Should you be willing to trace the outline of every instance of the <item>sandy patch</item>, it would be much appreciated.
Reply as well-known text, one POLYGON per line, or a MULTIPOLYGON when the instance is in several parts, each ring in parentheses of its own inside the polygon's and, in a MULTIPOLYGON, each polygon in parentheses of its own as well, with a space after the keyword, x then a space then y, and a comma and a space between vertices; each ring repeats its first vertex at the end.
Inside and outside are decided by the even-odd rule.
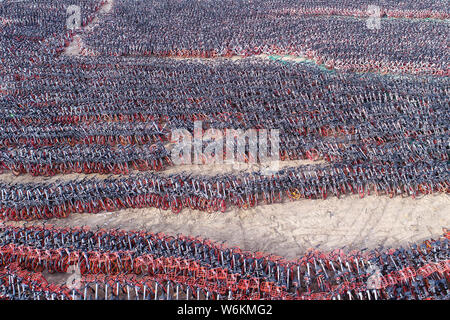
MULTIPOLYGON (((450 227, 450 216, 447 211, 450 206, 450 197, 446 195, 429 195, 417 200, 399 197, 393 198, 371 196, 361 199, 357 196, 349 196, 341 199, 333 198, 325 200, 303 200, 281 204, 263 205, 246 211, 233 208, 225 213, 208 213, 185 209, 178 215, 155 208, 129 209, 112 213, 88 214, 74 214, 66 219, 52 219, 46 222, 62 227, 89 225, 94 229, 98 226, 104 228, 141 229, 156 233, 161 232, 171 235, 183 234, 207 238, 220 242, 225 242, 230 246, 238 246, 245 250, 268 252, 291 259, 298 257, 311 247, 326 251, 341 248, 347 250, 383 247, 396 247, 442 235, 443 227, 450 227)), ((32 223, 41 224, 41 221, 32 223)))

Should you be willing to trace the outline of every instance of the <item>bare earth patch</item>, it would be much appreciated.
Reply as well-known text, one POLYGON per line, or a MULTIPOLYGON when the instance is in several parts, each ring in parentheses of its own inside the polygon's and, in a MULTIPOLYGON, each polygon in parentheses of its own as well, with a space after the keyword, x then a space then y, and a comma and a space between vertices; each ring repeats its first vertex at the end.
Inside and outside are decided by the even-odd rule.
MULTIPOLYGON (((94 230, 97 226, 104 228, 119 228, 127 230, 137 229, 174 235, 180 234, 198 236, 220 242, 225 242, 230 246, 238 246, 245 250, 262 251, 294 259, 310 248, 316 248, 327 251, 339 248, 346 250, 383 247, 396 247, 442 235, 443 227, 450 227, 450 217, 448 213, 450 198, 446 195, 429 195, 419 199, 396 197, 395 198, 371 196, 361 199, 357 196, 349 196, 341 199, 333 198, 322 200, 306 200, 261 206, 247 210, 231 209, 224 213, 209 213, 185 209, 179 214, 153 208, 129 209, 111 213, 87 214, 73 214, 66 219, 52 219, 45 222, 59 226, 91 226, 94 230)), ((10 222, 7 224, 22 225, 23 223, 10 222)), ((30 224, 43 224, 41 220, 30 224)))

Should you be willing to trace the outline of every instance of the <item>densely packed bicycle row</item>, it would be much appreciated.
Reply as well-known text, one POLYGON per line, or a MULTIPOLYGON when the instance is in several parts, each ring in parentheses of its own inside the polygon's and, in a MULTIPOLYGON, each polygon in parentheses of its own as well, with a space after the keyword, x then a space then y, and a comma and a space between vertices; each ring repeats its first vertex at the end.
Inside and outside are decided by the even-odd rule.
POLYGON ((389 116, 398 115, 399 107, 402 113, 418 116, 422 113, 433 116, 433 111, 444 110, 448 94, 448 80, 416 79, 401 81, 387 77, 371 77, 347 74, 331 74, 303 65, 288 67, 269 62, 254 60, 242 62, 223 61, 212 64, 195 62, 187 63, 164 59, 150 59, 151 63, 138 61, 134 65, 122 64, 120 59, 98 58, 81 63, 76 60, 68 59, 64 64, 42 65, 31 70, 39 79, 24 80, 4 100, 5 107, 2 111, 0 121, 22 124, 48 123, 52 121, 66 123, 85 121, 111 121, 128 117, 128 121, 154 119, 190 118, 195 115, 199 118, 203 115, 232 126, 277 125, 289 115, 300 126, 306 126, 312 130, 337 122, 342 126, 345 118, 350 122, 347 126, 354 126, 356 122, 367 122, 367 118, 376 115, 391 120, 389 116), (73 68, 67 68, 66 63, 73 63, 73 68), (68 73, 56 76, 52 73, 64 72, 68 73), (50 92, 44 89, 50 87, 55 88, 50 92), (186 90, 188 84, 196 86, 186 90), (91 79, 86 83, 85 78, 91 79))
POLYGON ((245 209, 253 206, 303 198, 315 199, 352 194, 358 194, 362 197, 371 194, 395 196, 402 195, 415 197, 436 192, 449 193, 449 166, 441 162, 433 163, 417 163, 394 168, 390 166, 364 164, 355 166, 338 164, 327 166, 315 165, 284 169, 269 177, 258 172, 235 175, 226 174, 214 176, 193 176, 187 173, 159 175, 155 174, 133 175, 125 178, 109 179, 85 179, 51 183, 16 184, 0 183, 0 219, 15 220, 24 220, 43 219, 55 217, 66 217, 73 212, 82 212, 97 213, 103 211, 113 211, 125 208, 134 208, 153 207, 178 213, 184 208, 188 208, 211 212, 216 211, 225 211, 227 207, 234 206, 245 209))
MULTIPOLYGON (((114 9, 93 32, 85 33, 83 39, 89 49, 97 54, 121 56, 151 56, 211 57, 236 55, 281 54, 304 56, 328 67, 342 70, 362 72, 400 73, 448 75, 447 63, 448 57, 445 46, 446 23, 426 21, 385 20, 382 27, 374 31, 367 28, 365 19, 349 19, 333 16, 321 16, 321 4, 302 3, 298 4, 286 0, 245 2, 239 1, 213 1, 203 2, 181 1, 152 1, 138 2, 131 0, 119 0, 114 3, 114 9)), ((442 10, 435 13, 442 17, 449 17, 448 8, 441 6, 442 10)), ((373 3, 366 2, 356 9, 367 13, 367 6, 373 3)), ((401 16, 398 10, 392 12, 392 16, 401 16)), ((379 14, 390 14, 390 10, 386 9, 379 14)), ((323 8, 322 12, 328 12, 329 8, 323 8)), ((422 11, 418 16, 428 15, 422 11)), ((351 6, 349 1, 343 8, 351 6)), ((388 7, 394 8, 392 2, 388 7)))
MULTIPOLYGON (((399 2, 392 0, 384 0, 374 3, 364 0, 349 1, 335 0, 311 0, 302 2, 292 1, 283 1, 284 4, 287 4, 288 9, 282 10, 281 13, 288 12, 299 14, 330 15, 340 15, 362 17, 366 17, 372 13, 368 9, 369 4, 379 6, 381 17, 404 18, 428 18, 445 19, 449 17, 448 9, 446 5, 440 1, 429 0, 420 2, 405 1, 399 2)), ((277 1, 273 1, 271 6, 276 9, 278 5, 277 1)))
MULTIPOLYGON (((383 21, 384 25, 377 33, 371 32, 360 21, 320 16, 329 13, 358 16, 371 3, 359 2, 337 3, 327 6, 322 3, 293 3, 285 0, 252 2, 242 7, 241 1, 216 2, 156 1, 137 2, 130 0, 119 0, 114 3, 112 17, 103 17, 103 23, 92 32, 85 34, 85 40, 93 50, 112 54, 202 56, 209 56, 237 54, 246 55, 263 53, 270 54, 282 53, 306 56, 331 68, 354 71, 426 73, 424 74, 448 75, 445 45, 446 24, 429 21, 383 21), (392 41, 392 35, 405 34, 401 41, 403 45, 412 49, 399 52, 396 45, 385 42, 392 41), (195 13, 200 11, 214 19, 195 21, 195 13), (182 17, 177 26, 169 25, 166 16, 182 17), (339 45, 335 41, 337 35, 346 35, 339 45), (175 26, 184 32, 174 32, 175 26), (373 50, 368 56, 367 50, 373 50)), ((66 27, 66 9, 69 4, 81 6, 81 27, 92 21, 105 1, 49 2, 45 0, 35 0, 31 3, 9 2, 2 5, 0 13, 6 36, 2 38, 3 58, 20 58, 16 63, 23 65, 39 62, 63 51, 73 39, 74 32, 66 27)), ((448 8, 440 3, 431 3, 425 7, 408 1, 400 5, 387 2, 380 4, 381 14, 395 17, 448 18, 448 8)))
POLYGON ((36 147, 45 147, 57 145, 69 145, 82 144, 91 145, 95 144, 112 146, 123 145, 142 145, 150 143, 163 142, 168 134, 154 122, 152 123, 101 123, 93 123, 79 126, 73 125, 52 124, 44 125, 16 125, 8 123, 0 127, 0 147, 16 147, 26 145, 36 147))
MULTIPOLYGON (((169 62, 158 59, 145 63, 119 67, 112 74, 111 69, 121 61, 115 58, 105 58, 98 62, 81 63, 71 60, 74 68, 80 68, 77 76, 74 71, 57 77, 52 74, 59 70, 68 70, 65 63, 45 71, 44 65, 33 70, 39 79, 25 80, 15 93, 4 98, 4 108, 0 111, 3 128, 0 132, 0 141, 5 147, 0 158, 4 169, 37 174, 54 174, 74 171, 73 166, 84 167, 77 156, 83 154, 87 168, 84 172, 126 172, 126 169, 104 171, 103 167, 117 163, 123 166, 135 167, 130 158, 122 159, 120 145, 149 144, 170 139, 171 130, 185 128, 192 133, 195 121, 202 121, 204 130, 211 128, 223 129, 280 128, 280 159, 324 159, 331 162, 350 161, 356 162, 367 161, 398 164, 414 161, 446 161, 448 144, 448 86, 432 79, 412 80, 400 82, 391 78, 328 74, 306 66, 287 67, 271 62, 263 63, 253 60, 243 63, 223 62, 215 64, 169 62), (43 88, 54 85, 55 91, 44 93, 43 88), (93 85, 86 84, 81 78, 90 78, 93 85), (182 89, 195 82, 195 89, 182 89), (149 76, 141 79, 136 71, 149 76), (231 84, 227 84, 227 78, 233 79, 231 84), (111 147, 120 143, 118 149, 111 147)), ((133 161, 150 161, 141 149, 129 146, 128 154, 133 153, 133 161)), ((166 148, 159 148, 155 159, 164 159, 168 154, 166 148)))
POLYGON ((17 227, 3 226, 0 230, 0 268, 1 272, 0 293, 3 298, 16 299, 217 299, 359 299, 446 299, 449 295, 448 287, 450 268, 448 241, 450 235, 447 231, 443 237, 402 248, 380 251, 361 252, 355 251, 345 254, 340 249, 327 254, 313 249, 295 261, 287 261, 282 258, 257 252, 246 252, 236 247, 230 248, 205 239, 181 236, 175 237, 138 231, 109 230, 100 229, 94 232, 88 228, 57 228, 50 226, 17 227), (42 276, 41 272, 60 273, 67 272, 70 266, 79 267, 80 281, 75 287, 49 285, 42 276))
POLYGON ((128 174, 130 169, 138 170, 142 171, 147 170, 161 170, 165 167, 172 164, 171 157, 169 153, 160 142, 152 145, 148 144, 141 147, 137 147, 132 145, 113 147, 106 145, 101 145, 94 148, 88 146, 80 145, 72 147, 68 146, 58 147, 44 147, 37 149, 24 147, 13 149, 0 149, 0 172, 6 170, 10 170, 16 175, 24 173, 29 173, 35 176, 51 176, 57 174, 79 173, 124 174, 128 174))
MULTIPOLYGON (((128 174, 130 169, 139 170, 154 170, 158 171, 173 164, 173 157, 181 156, 171 154, 161 143, 138 146, 128 145, 124 146, 120 145, 114 148, 108 145, 86 146, 87 145, 42 147, 38 149, 31 147, 24 147, 13 149, 0 149, 0 173, 4 170, 11 170, 14 174, 29 173, 36 176, 40 175, 49 176, 57 174, 77 173, 128 174)), ((313 160, 324 159, 333 163, 340 163, 357 164, 369 161, 374 164, 388 164, 396 167, 420 161, 448 161, 448 148, 449 144, 448 135, 419 138, 415 137, 398 142, 384 142, 380 139, 373 142, 351 142, 349 138, 347 144, 343 144, 342 140, 330 138, 328 142, 316 142, 312 139, 281 137, 280 160, 289 160, 308 159, 313 160)), ((255 163, 264 161, 260 153, 251 154, 248 144, 247 149, 237 153, 238 161, 255 163)), ((201 160, 203 164, 214 163, 226 159, 227 154, 223 150, 223 154, 213 155, 202 154, 201 160)), ((254 150, 258 153, 258 147, 254 150)))

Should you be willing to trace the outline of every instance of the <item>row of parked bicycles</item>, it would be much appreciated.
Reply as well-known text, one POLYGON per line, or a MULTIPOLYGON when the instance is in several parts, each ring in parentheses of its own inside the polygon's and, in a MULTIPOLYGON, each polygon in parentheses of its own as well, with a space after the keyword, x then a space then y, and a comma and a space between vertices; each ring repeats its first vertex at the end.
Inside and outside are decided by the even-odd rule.
MULTIPOLYGON (((365 0, 348 1, 334 0, 307 0, 300 3, 293 1, 282 1, 286 3, 289 9, 281 10, 281 13, 289 12, 299 14, 326 15, 340 15, 347 16, 366 17, 374 13, 368 10, 369 5, 375 5, 379 7, 381 17, 394 18, 424 18, 445 19, 449 17, 448 13, 448 9, 445 4, 439 1, 428 0, 420 3, 408 1, 399 2, 386 0, 382 1, 378 1, 375 3, 371 3, 365 0)), ((277 8, 280 2, 274 1, 269 1, 272 7, 277 8)))
POLYGON ((130 170, 137 170, 141 171, 150 170, 159 171, 172 163, 170 154, 161 143, 142 148, 130 145, 126 146, 120 146, 116 148, 106 145, 93 148, 88 146, 45 147, 37 149, 24 147, 15 149, 3 150, 0 156, 0 173, 5 170, 10 171, 16 175, 28 173, 34 176, 52 176, 56 174, 81 173, 90 174, 90 173, 111 174, 128 174, 130 170))
POLYGON ((312 199, 325 199, 329 197, 356 194, 362 197, 370 194, 395 196, 400 195, 416 197, 434 192, 449 193, 449 172, 446 164, 438 163, 418 163, 411 165, 396 167, 361 164, 357 166, 344 165, 320 166, 315 165, 284 169, 269 177, 259 172, 232 175, 226 174, 211 176, 195 176, 188 173, 166 174, 141 174, 122 178, 73 180, 50 183, 0 184, 0 218, 6 220, 23 220, 46 219, 56 217, 66 217, 71 213, 94 213, 131 208, 153 207, 178 213, 184 208, 211 212, 226 211, 227 207, 235 206, 244 209, 258 205, 283 202, 287 200, 312 199))
POLYGON ((167 130, 160 129, 156 122, 138 123, 115 123, 106 121, 103 123, 96 123, 86 124, 79 126, 71 124, 67 125, 57 123, 45 125, 24 125, 18 126, 14 124, 8 123, 0 128, 0 147, 18 147, 26 145, 36 147, 45 147, 59 145, 68 145, 73 146, 77 144, 94 145, 122 146, 131 145, 142 145, 152 143, 163 142, 168 134, 167 130))
POLYGON ((285 66, 272 62, 263 63, 253 60, 239 63, 221 62, 216 64, 188 63, 160 59, 114 68, 121 63, 119 58, 103 58, 96 62, 91 58, 83 62, 67 59, 53 67, 39 66, 34 71, 38 79, 22 80, 22 87, 4 98, 4 108, 0 111, 2 126, 0 131, 1 169, 10 170, 17 174, 51 175, 59 173, 78 172, 91 173, 125 173, 129 168, 158 169, 170 164, 168 147, 161 145, 170 141, 172 130, 185 128, 193 135, 195 122, 202 122, 202 135, 209 129, 258 129, 275 128, 280 130, 280 160, 306 159, 358 163, 368 161, 395 166, 417 161, 448 161, 448 112, 447 103, 448 85, 433 79, 399 81, 392 78, 337 74, 331 74, 306 66, 285 66), (65 73, 69 60, 78 71, 76 75, 73 69, 65 73), (186 89, 188 83, 196 83, 195 89, 186 89), (45 87, 55 87, 53 92, 44 91, 45 87), (90 79, 91 84, 81 79, 90 79))
MULTIPOLYGON (((161 142, 156 144, 136 146, 131 144, 123 146, 97 145, 55 146, 35 148, 31 147, 26 147, 2 149, 0 157, 0 171, 11 171, 17 175, 24 173, 47 176, 73 172, 90 174, 89 173, 113 174, 127 173, 131 170, 153 170, 158 171, 173 164, 172 160, 180 157, 175 150, 171 153, 161 142)), ((303 159, 316 160, 323 159, 331 163, 361 164, 370 161, 375 164, 398 166, 419 162, 430 161, 430 162, 443 161, 444 166, 448 158, 448 147, 449 143, 447 133, 429 137, 412 137, 398 141, 385 141, 375 138, 371 141, 355 142, 348 141, 344 144, 340 139, 329 138, 327 142, 317 141, 312 138, 282 136, 279 142, 282 146, 277 159, 284 160, 296 160, 303 159)), ((265 159, 264 149, 257 146, 251 150, 248 143, 245 148, 236 152, 232 149, 232 157, 237 153, 237 161, 243 161, 249 163, 263 163, 265 159)), ((202 164, 220 163, 227 158, 226 149, 222 140, 218 155, 201 152, 202 164)), ((114 138, 123 142, 128 142, 122 136, 114 138)), ((181 156, 191 156, 192 148, 181 156)), ((206 148, 207 144, 203 143, 201 148, 206 148)))
POLYGON ((259 252, 249 252, 196 237, 172 236, 136 231, 90 229, 85 227, 69 228, 58 228, 50 226, 13 227, 4 225, 0 230, 0 297, 4 299, 63 300, 124 300, 227 299, 309 300, 320 299, 334 300, 427 299, 449 299, 448 285, 450 278, 449 242, 450 235, 447 230, 442 238, 384 251, 373 250, 365 252, 355 251, 345 254, 340 249, 327 253, 311 250, 297 260, 289 261, 279 257, 259 252), (70 268, 75 269, 74 275, 63 286, 48 282, 42 273, 66 273, 70 268))
MULTIPOLYGON (((37 78, 24 81, 3 99, 5 106, 1 114, 1 122, 22 125, 47 124, 51 121, 60 123, 143 121, 155 120, 169 122, 178 119, 209 119, 224 123, 224 128, 251 127, 257 125, 270 127, 289 121, 286 117, 292 118, 291 122, 308 131, 337 126, 347 130, 361 122, 386 120, 391 121, 393 116, 400 111, 402 116, 428 117, 428 120, 440 121, 439 114, 432 114, 444 110, 448 90, 447 81, 412 79, 401 82, 390 77, 373 77, 345 74, 330 74, 306 65, 285 66, 272 62, 261 62, 254 60, 237 63, 226 61, 208 64, 198 62, 186 63, 164 59, 151 60, 153 65, 138 61, 133 65, 124 65, 112 75, 110 70, 121 60, 107 57, 97 59, 87 58, 86 63, 71 59, 53 66, 49 65, 37 66, 33 72, 37 78), (185 88, 189 80, 197 84, 194 90, 185 88), (67 72, 65 63, 72 63, 74 67, 67 72), (52 93, 43 89, 54 87, 52 93), (56 76, 51 73, 68 73, 56 76), (162 68, 158 73, 154 68, 162 68), (83 66, 90 68, 83 71, 83 66)), ((182 121, 172 125, 186 126, 182 121)))
MULTIPOLYGON (((373 18, 367 8, 374 3, 369 1, 324 3, 300 3, 288 0, 268 1, 209 1, 205 2, 179 1, 152 1, 138 2, 131 0, 123 0, 114 2, 114 8, 93 31, 83 34, 86 55, 141 56, 170 56, 210 58, 235 55, 246 56, 266 54, 292 55, 306 57, 329 68, 355 72, 398 73, 424 74, 448 77, 446 41, 445 37, 447 25, 444 20, 438 21, 412 20, 408 17, 448 19, 450 15, 448 8, 440 4, 423 9, 402 11, 395 3, 381 3, 379 15, 375 19, 386 16, 406 18, 402 19, 384 19, 377 30, 367 28, 366 21, 373 18), (365 18, 361 19, 348 18, 353 16, 365 18)), ((406 4, 411 9, 416 6, 409 0, 406 4)))

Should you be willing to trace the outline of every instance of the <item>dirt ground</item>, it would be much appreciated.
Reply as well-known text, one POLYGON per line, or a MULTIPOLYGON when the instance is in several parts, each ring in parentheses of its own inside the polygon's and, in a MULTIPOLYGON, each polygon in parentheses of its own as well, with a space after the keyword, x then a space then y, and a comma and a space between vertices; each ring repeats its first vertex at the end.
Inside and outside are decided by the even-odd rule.
POLYGON ((226 242, 228 246, 238 246, 245 250, 266 252, 292 259, 297 258, 310 248, 315 248, 326 251, 342 248, 346 251, 400 246, 442 235, 444 227, 450 227, 450 196, 437 194, 425 196, 419 199, 397 197, 393 198, 385 197, 369 196, 362 199, 357 196, 348 196, 340 199, 334 198, 323 200, 302 200, 278 204, 264 205, 247 210, 231 209, 224 213, 209 213, 186 209, 178 214, 153 208, 123 210, 112 213, 86 214, 73 214, 65 219, 52 219, 45 222, 59 226, 80 226, 87 225, 92 227, 117 228, 128 230, 138 229, 174 235, 180 234, 198 236, 220 242, 226 242))

